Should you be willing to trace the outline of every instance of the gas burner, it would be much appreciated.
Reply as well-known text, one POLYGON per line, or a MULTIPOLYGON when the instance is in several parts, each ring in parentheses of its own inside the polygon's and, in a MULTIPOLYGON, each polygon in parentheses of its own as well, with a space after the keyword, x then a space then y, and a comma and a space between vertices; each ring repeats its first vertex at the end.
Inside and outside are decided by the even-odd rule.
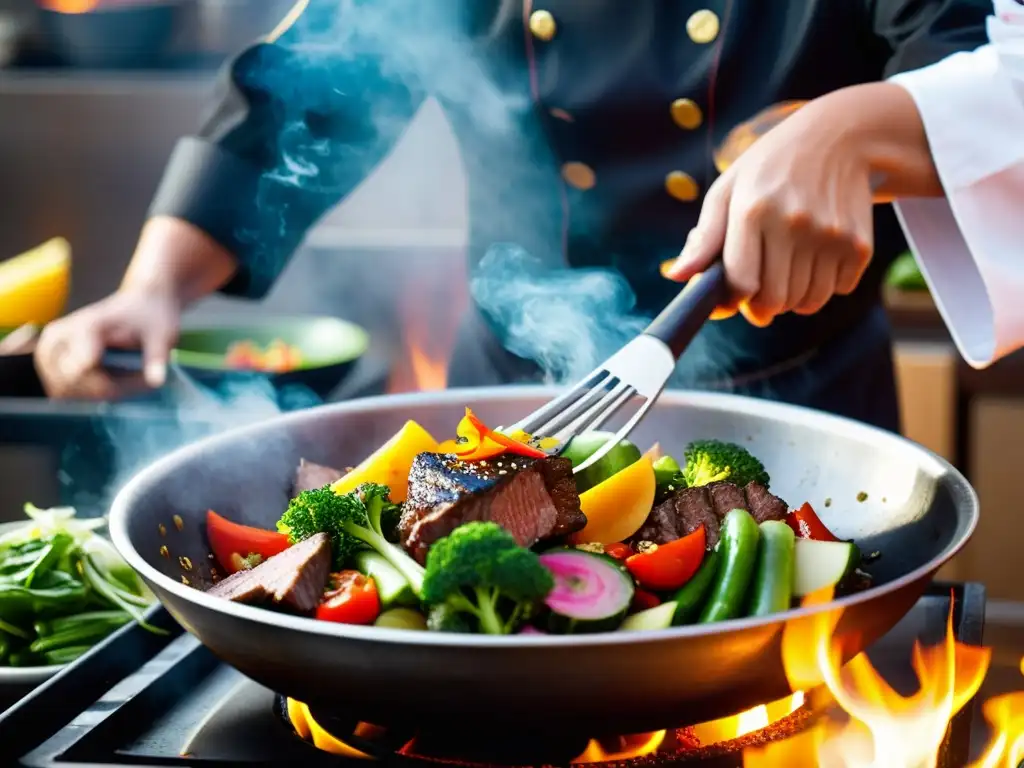
POLYGON ((339 715, 322 706, 309 706, 277 694, 273 708, 280 721, 300 738, 322 751, 346 757, 369 758, 389 764, 456 766, 463 768, 590 765, 599 764, 605 768, 660 768, 683 764, 706 764, 741 754, 745 750, 790 738, 801 733, 820 718, 832 702, 825 691, 815 692, 811 695, 798 694, 722 720, 651 733, 589 740, 570 738, 560 741, 506 733, 463 735, 424 732, 409 728, 386 728, 356 721, 350 716, 339 715))

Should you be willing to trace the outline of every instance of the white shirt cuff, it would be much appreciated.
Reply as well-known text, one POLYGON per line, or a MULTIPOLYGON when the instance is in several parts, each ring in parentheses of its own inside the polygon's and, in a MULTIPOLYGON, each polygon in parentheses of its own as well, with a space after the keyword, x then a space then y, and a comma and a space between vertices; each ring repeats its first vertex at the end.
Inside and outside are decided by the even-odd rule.
POLYGON ((940 312, 962 356, 971 365, 981 369, 1024 345, 1024 40, 1019 27, 1008 32, 992 28, 999 18, 990 18, 990 34, 994 40, 1003 35, 1000 45, 987 45, 971 53, 956 54, 932 66, 892 77, 913 96, 921 115, 940 180, 946 193, 946 199, 902 199, 893 204, 940 312))

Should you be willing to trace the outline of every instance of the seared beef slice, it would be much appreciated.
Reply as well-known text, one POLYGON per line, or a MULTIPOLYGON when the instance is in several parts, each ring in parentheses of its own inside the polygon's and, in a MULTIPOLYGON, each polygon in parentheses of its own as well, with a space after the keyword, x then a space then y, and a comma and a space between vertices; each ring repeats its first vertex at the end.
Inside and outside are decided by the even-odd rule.
POLYGON ((451 455, 424 453, 415 458, 409 476, 409 490, 399 527, 401 543, 418 562, 424 563, 430 546, 463 524, 476 521, 493 521, 513 534, 520 546, 531 546, 538 541, 575 532, 586 526, 586 519, 580 508, 570 461, 563 458, 531 459, 508 454, 481 462, 464 462, 451 455))
POLYGON ((642 527, 631 539, 635 542, 652 542, 658 544, 665 544, 693 532, 703 524, 705 528, 706 542, 707 549, 712 549, 718 543, 720 531, 719 519, 714 510, 707 489, 703 487, 681 489, 673 494, 670 498, 654 508, 642 527))
POLYGON ((781 521, 788 515, 788 505, 780 498, 772 494, 763 486, 755 482, 751 482, 744 489, 748 504, 746 508, 759 523, 771 520, 781 521))
POLYGON ((250 570, 239 571, 224 579, 210 589, 208 593, 236 602, 251 604, 268 603, 289 608, 300 613, 308 613, 318 606, 328 581, 332 554, 327 534, 319 533, 294 545, 250 570))
POLYGON ((702 523, 705 527, 707 549, 712 549, 720 539, 720 521, 730 510, 738 508, 747 509, 758 523, 768 520, 783 520, 788 512, 788 506, 784 501, 770 493, 765 487, 752 482, 742 489, 730 483, 720 482, 699 487, 679 489, 666 501, 654 508, 642 527, 631 539, 635 542, 647 541, 659 544, 667 543, 695 531, 702 523))
POLYGON ((296 496, 303 491, 319 489, 340 479, 345 473, 336 469, 311 462, 302 458, 296 472, 292 496, 296 496))

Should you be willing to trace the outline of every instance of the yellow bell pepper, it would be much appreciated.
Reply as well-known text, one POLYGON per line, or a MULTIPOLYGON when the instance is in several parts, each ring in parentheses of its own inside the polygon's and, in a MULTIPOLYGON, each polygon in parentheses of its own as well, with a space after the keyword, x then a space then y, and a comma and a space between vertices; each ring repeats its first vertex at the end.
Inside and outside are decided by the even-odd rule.
POLYGON ((425 429, 416 422, 409 420, 396 435, 349 473, 332 484, 332 490, 339 495, 349 493, 361 484, 370 482, 389 486, 391 500, 395 502, 405 501, 408 493, 408 476, 414 459, 418 454, 428 452, 439 452, 439 445, 425 429))
POLYGON ((651 511, 656 493, 656 486, 652 455, 648 453, 632 464, 580 495, 581 508, 587 518, 587 527, 572 535, 572 544, 599 543, 605 545, 623 541, 633 535, 644 523, 651 511))

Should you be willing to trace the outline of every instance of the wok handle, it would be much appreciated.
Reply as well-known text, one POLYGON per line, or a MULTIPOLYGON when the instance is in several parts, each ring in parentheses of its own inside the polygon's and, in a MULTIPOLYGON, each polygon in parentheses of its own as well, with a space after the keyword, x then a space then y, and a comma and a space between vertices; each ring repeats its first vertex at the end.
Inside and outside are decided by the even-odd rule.
POLYGON ((720 256, 702 273, 691 279, 673 301, 653 320, 644 333, 658 339, 667 345, 676 359, 680 357, 709 318, 715 308, 726 301, 728 294, 723 262, 720 256))

